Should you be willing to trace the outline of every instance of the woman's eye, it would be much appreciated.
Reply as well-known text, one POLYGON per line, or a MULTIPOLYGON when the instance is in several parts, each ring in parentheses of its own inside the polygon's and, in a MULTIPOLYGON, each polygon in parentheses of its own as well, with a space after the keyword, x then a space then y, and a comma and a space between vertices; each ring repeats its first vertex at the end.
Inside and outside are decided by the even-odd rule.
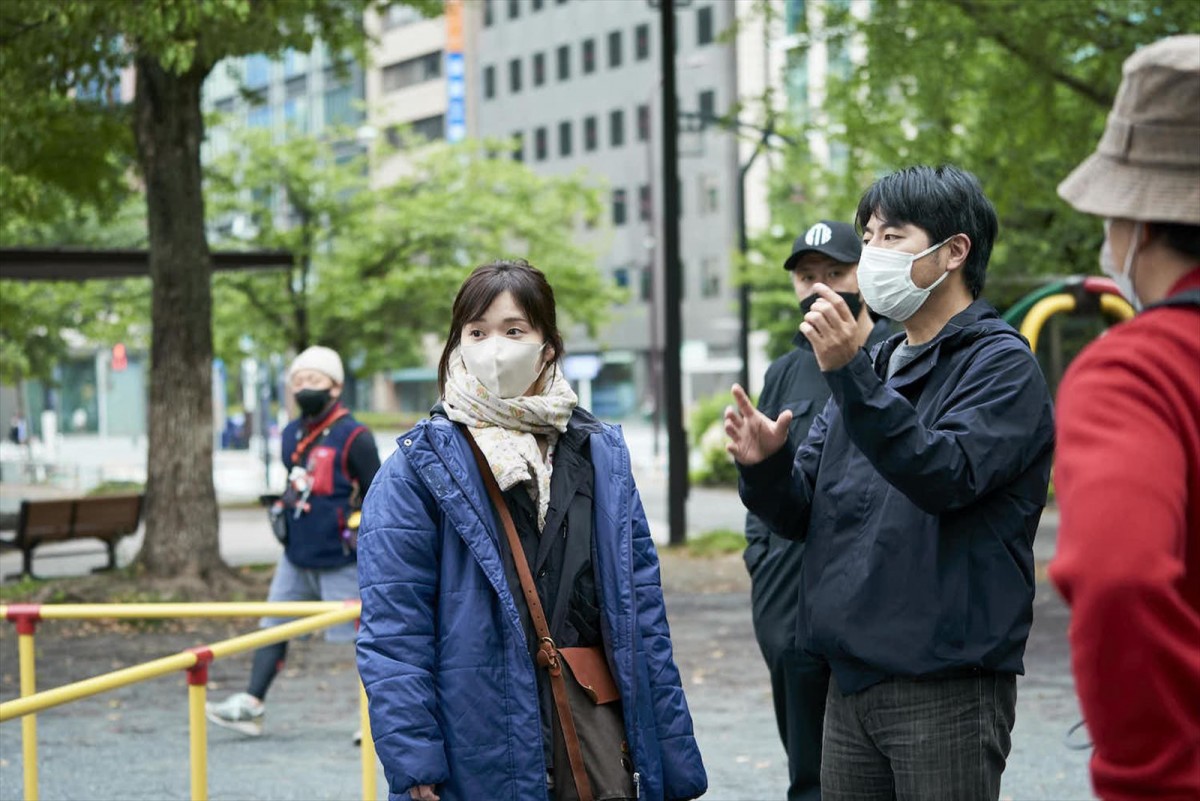
POLYGON ((483 336, 482 332, 478 330, 472 330, 467 333, 470 338, 479 338, 483 336))
POLYGON ((510 328, 507 332, 507 336, 520 336, 524 333, 521 329, 517 328, 510 328))

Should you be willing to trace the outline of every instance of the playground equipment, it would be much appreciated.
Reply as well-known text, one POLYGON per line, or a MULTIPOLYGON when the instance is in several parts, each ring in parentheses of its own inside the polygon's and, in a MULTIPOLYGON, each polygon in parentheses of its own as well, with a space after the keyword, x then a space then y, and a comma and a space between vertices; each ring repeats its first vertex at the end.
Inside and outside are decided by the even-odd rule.
POLYGON ((1003 315, 1004 320, 1018 329, 1029 342, 1032 350, 1036 353, 1039 335, 1046 322, 1057 313, 1101 314, 1111 320, 1118 322, 1132 318, 1135 312, 1131 305, 1122 297, 1115 283, 1107 278, 1089 276, 1071 278, 1052 282, 1024 296, 1003 315))

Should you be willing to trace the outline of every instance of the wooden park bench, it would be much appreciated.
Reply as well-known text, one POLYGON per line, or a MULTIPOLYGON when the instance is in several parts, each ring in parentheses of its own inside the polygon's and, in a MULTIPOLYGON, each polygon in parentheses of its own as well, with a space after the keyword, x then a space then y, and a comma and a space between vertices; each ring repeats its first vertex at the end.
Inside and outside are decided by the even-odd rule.
POLYGON ((22 576, 32 575, 32 562, 35 549, 44 544, 82 539, 99 539, 106 545, 109 561, 105 569, 116 569, 116 546, 120 539, 136 532, 140 522, 144 497, 140 494, 99 496, 69 499, 22 501, 14 538, 0 538, 0 546, 21 550, 23 557, 22 576))

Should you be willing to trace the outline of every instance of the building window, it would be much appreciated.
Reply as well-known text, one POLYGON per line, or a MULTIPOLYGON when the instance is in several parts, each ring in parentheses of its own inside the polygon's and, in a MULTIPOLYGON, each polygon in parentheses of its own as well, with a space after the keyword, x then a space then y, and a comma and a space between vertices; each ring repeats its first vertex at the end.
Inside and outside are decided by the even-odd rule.
POLYGON ((615 285, 621 288, 628 288, 630 284, 629 271, 629 267, 620 267, 613 270, 613 278, 615 285))
POLYGON ((639 105, 636 112, 637 116, 637 138, 639 142, 644 142, 650 139, 651 132, 650 105, 639 105))
POLYGON ((618 109, 610 112, 610 147, 617 148, 624 146, 625 137, 623 110, 618 109))
POLYGON ((525 158, 524 151, 524 133, 519 131, 513 133, 512 138, 514 142, 512 153, 513 160, 517 162, 524 162, 525 158))
POLYGON ((622 226, 626 224, 627 218, 626 193, 626 189, 615 189, 612 194, 612 221, 614 226, 622 226))
POLYGON ((650 29, 648 24, 640 24, 635 29, 635 57, 637 61, 642 61, 648 59, 650 55, 650 29))
POLYGON ((308 91, 308 79, 306 75, 299 75, 288 80, 285 84, 285 92, 287 97, 290 98, 306 95, 308 91))
POLYGON ((716 258, 703 258, 701 264, 700 287, 701 297, 710 298, 718 296, 721 290, 721 282, 716 258))
POLYGON ((493 23, 493 0, 483 0, 483 23, 484 27, 490 27, 493 23))
POLYGON ((535 159, 538 161, 543 161, 547 158, 548 148, 547 139, 548 139, 546 127, 538 127, 535 132, 535 159))
POLYGON ((355 68, 345 79, 339 79, 335 69, 329 67, 325 72, 324 113, 324 122, 326 126, 348 125, 358 124, 365 116, 361 108, 356 107, 356 103, 363 99, 363 78, 361 72, 355 68))
POLYGON ((570 77, 570 50, 568 45, 564 45, 557 48, 556 54, 557 64, 557 79, 560 81, 567 81, 570 77))
POLYGON ((270 127, 271 123, 271 107, 266 105, 261 105, 250 110, 247 115, 247 126, 251 128, 261 128, 270 127))
POLYGON ((406 26, 422 20, 424 17, 419 10, 409 6, 403 5, 390 5, 384 15, 383 24, 385 30, 391 30, 395 28, 406 26))
POLYGON ((542 10, 544 5, 544 0, 531 0, 531 12, 538 12, 542 10))
POLYGON ((590 74, 594 72, 596 67, 595 46, 595 39, 585 39, 582 45, 582 74, 590 74))
POLYGON ((299 53, 292 49, 288 49, 285 53, 283 58, 284 74, 285 78, 290 78, 299 75, 307 74, 309 58, 307 54, 299 53))
POLYGON ((520 0, 508 0, 508 19, 517 19, 520 15, 520 0))
POLYGON ((639 185, 638 197, 639 221, 647 222, 652 219, 652 202, 651 187, 647 184, 639 185))
POLYGON ((484 68, 483 73, 483 89, 485 99, 492 99, 495 95, 495 67, 490 65, 484 68))
POLYGON ((542 86, 545 82, 545 54, 540 52, 533 55, 533 82, 534 86, 542 86))
POLYGON ((426 140, 434 140, 444 138, 445 132, 445 119, 443 114, 436 115, 416 120, 411 123, 412 130, 415 135, 426 140))
POLYGON ((299 133, 307 133, 309 129, 309 109, 307 97, 302 95, 288 97, 285 101, 283 108, 285 125, 299 133))
POLYGON ((245 84, 247 88, 254 89, 266 87, 269 81, 270 71, 270 62, 266 56, 260 55, 252 55, 245 58, 245 84))
POLYGON ((713 6, 709 6, 698 9, 697 14, 697 45, 702 46, 712 43, 714 39, 713 20, 713 6))
POLYGON ((699 199, 698 209, 700 214, 716 213, 719 206, 719 197, 718 184, 714 176, 710 174, 703 174, 698 177, 699 199))
POLYGON ((520 59, 512 59, 509 63, 509 71, 510 93, 515 94, 521 92, 522 82, 522 65, 520 59))
POLYGON ((559 125, 559 153, 560 157, 568 157, 572 155, 572 125, 570 121, 562 121, 559 125))
POLYGON ((608 33, 608 65, 610 69, 620 67, 622 62, 622 38, 620 29, 608 33))
POLYGON ((715 92, 712 90, 707 90, 699 93, 698 100, 700 118, 701 118, 701 127, 706 128, 717 118, 716 107, 715 92))
POLYGON ((587 152, 592 152, 596 150, 598 146, 598 124, 596 116, 587 116, 584 121, 584 147, 587 152))
POLYGON ((652 266, 641 270, 640 278, 640 299, 644 302, 648 302, 653 298, 654 282, 654 272, 652 266))
POLYGON ((388 127, 385 132, 387 140, 392 147, 399 148, 406 144, 402 135, 404 128, 409 128, 415 137, 428 141, 445 138, 445 116, 440 114, 412 121, 404 125, 393 125, 388 127))
POLYGON ((390 92, 440 78, 442 73, 443 52, 439 50, 418 57, 409 59, 385 66, 382 71, 383 92, 390 92))

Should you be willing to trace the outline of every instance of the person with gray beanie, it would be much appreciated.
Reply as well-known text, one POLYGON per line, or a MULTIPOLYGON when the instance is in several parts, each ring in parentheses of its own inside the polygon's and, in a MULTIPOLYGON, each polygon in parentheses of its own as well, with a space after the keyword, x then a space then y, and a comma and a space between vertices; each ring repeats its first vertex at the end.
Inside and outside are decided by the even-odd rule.
MULTIPOLYGON (((282 433, 282 457, 289 476, 285 492, 271 507, 272 528, 284 547, 266 600, 276 602, 358 600, 357 521, 362 500, 381 464, 375 441, 367 427, 357 421, 340 401, 344 383, 344 367, 336 351, 316 345, 300 353, 289 367, 288 382, 301 416, 289 423, 282 433)), ((283 665, 288 643, 282 642, 256 650, 247 690, 206 706, 207 718, 215 724, 255 737, 263 733, 266 691, 283 665)), ((347 643, 355 638, 353 622, 328 629, 327 640, 347 643)), ((288 619, 263 618, 261 627, 277 626, 288 619)))
POLYGON ((1092 343, 1073 361, 1059 389, 1055 486, 1062 517, 1049 575, 1071 608, 1070 640, 1073 672, 1084 716, 1094 747, 1090 770, 1096 794, 1107 801, 1126 799, 1200 799, 1200 390, 1200 34, 1170 37, 1139 49, 1124 64, 1122 81, 1098 147, 1058 188, 1060 196, 1078 211, 1103 218, 1106 232, 1099 265, 1140 313, 1092 343))

